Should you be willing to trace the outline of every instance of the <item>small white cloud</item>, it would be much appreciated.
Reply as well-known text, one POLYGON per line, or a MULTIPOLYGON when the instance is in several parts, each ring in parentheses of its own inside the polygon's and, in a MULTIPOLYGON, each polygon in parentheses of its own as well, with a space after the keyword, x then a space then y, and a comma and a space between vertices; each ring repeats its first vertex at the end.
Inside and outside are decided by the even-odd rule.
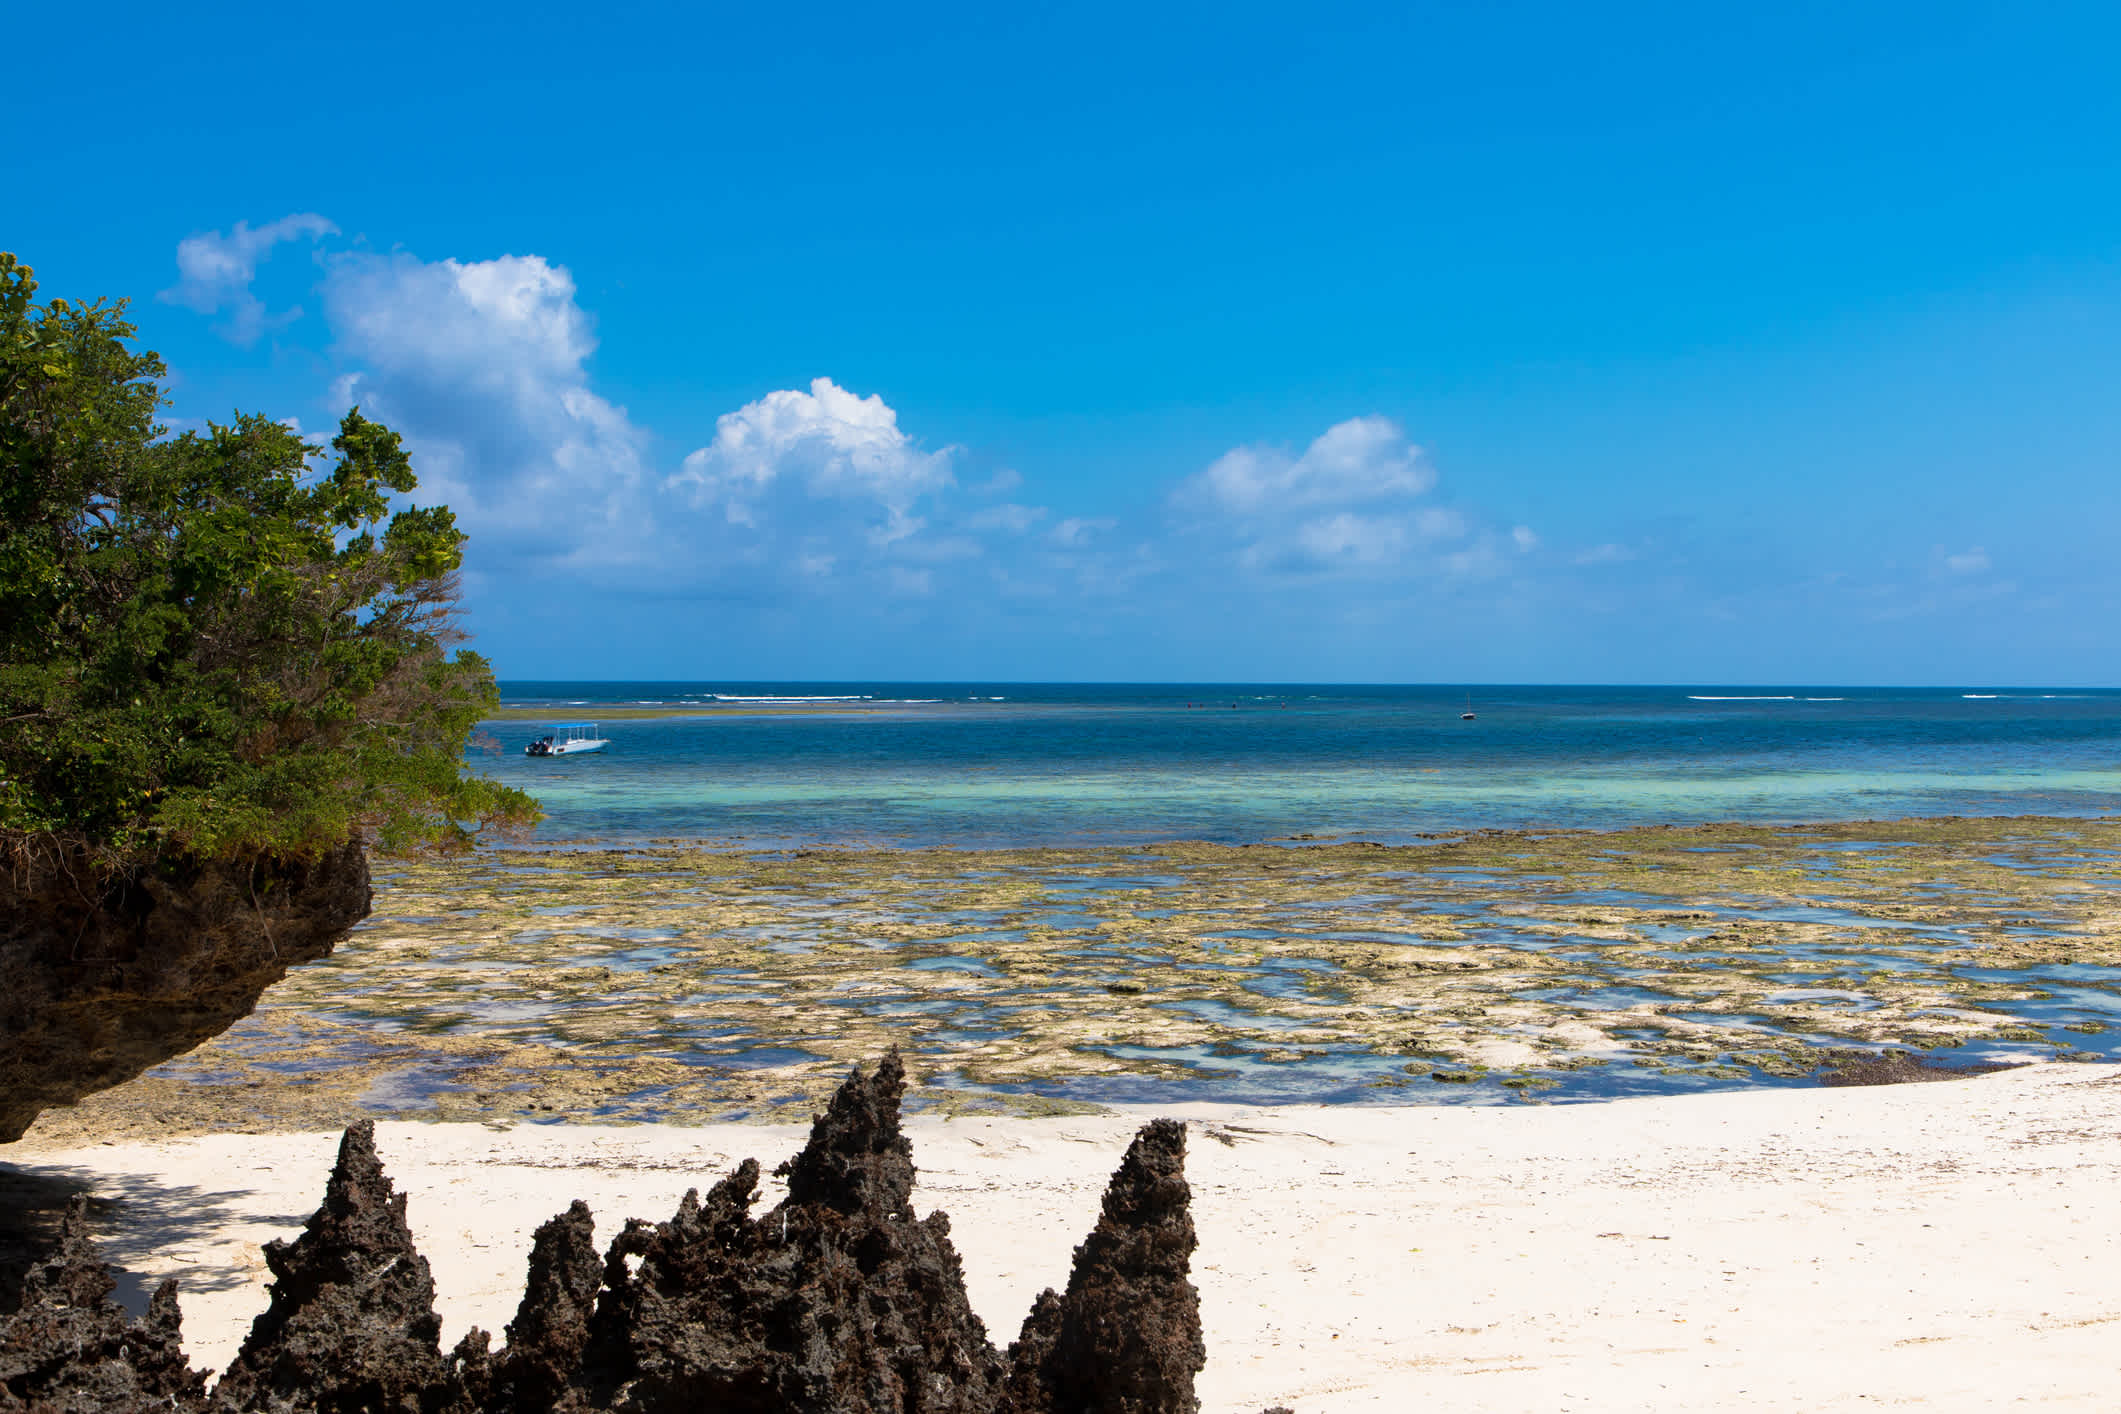
POLYGON ((887 572, 888 581, 894 593, 907 596, 925 596, 933 593, 933 576, 931 571, 926 569, 915 570, 893 565, 887 572))
POLYGON ((1521 552, 1530 552, 1540 545, 1540 538, 1529 526, 1519 525, 1510 530, 1511 537, 1517 549, 1521 552))
POLYGON ((1636 557, 1633 551, 1617 543, 1604 543, 1578 553, 1572 557, 1571 563, 1580 566, 1591 566, 1629 561, 1636 557))
POLYGON ((953 483, 949 465, 954 447, 926 453, 898 427, 897 414, 877 394, 863 398, 822 377, 813 380, 808 392, 780 389, 717 419, 714 442, 691 453, 664 485, 699 509, 716 509, 732 525, 759 528, 771 501, 785 502, 791 490, 813 501, 833 500, 872 508, 877 514, 869 534, 880 547, 915 534, 925 523, 910 513, 916 499, 953 483))
POLYGON ((1072 548, 1086 545, 1099 535, 1116 527, 1116 520, 1109 518, 1067 518, 1056 524, 1050 534, 1050 539, 1055 545, 1072 548))
POLYGON ((1349 511, 1306 522, 1297 532, 1296 541, 1306 556, 1318 562, 1341 562, 1369 565, 1393 562, 1404 554, 1410 539, 1407 523, 1397 518, 1360 516, 1349 511))
POLYGON ((1957 574, 1970 574, 1988 570, 1991 566, 1991 561, 1984 548, 1976 546, 1962 553, 1945 556, 1945 563, 1948 569, 1957 574))
POLYGON ((944 534, 914 538, 894 547, 894 552, 914 562, 934 564, 977 559, 986 554, 986 547, 974 537, 958 534, 944 534))
POLYGON ((1023 479, 1020 473, 1012 469, 1005 468, 996 472, 988 479, 972 488, 977 494, 990 495, 1005 494, 1022 486, 1023 479))
POLYGON ((315 213, 296 213, 254 229, 239 220, 226 235, 218 231, 195 234, 178 243, 179 283, 158 293, 158 298, 210 316, 227 309, 228 319, 215 330, 232 343, 249 347, 267 330, 281 328, 302 315, 298 306, 273 316, 250 288, 258 267, 276 245, 304 237, 314 241, 339 233, 335 224, 315 213))
POLYGON ((1022 534, 1047 514, 1046 508, 1007 503, 977 511, 963 521, 967 528, 975 530, 1001 530, 1022 534))
POLYGON ((1408 442, 1398 425, 1385 417, 1354 418, 1329 428, 1297 457, 1274 447, 1256 446, 1234 448, 1178 488, 1178 504, 1242 515, 1270 514, 1313 507, 1346 505, 1420 495, 1434 483, 1434 473, 1424 464, 1422 450, 1408 442))
POLYGON ((1447 548, 1476 533, 1472 518, 1457 509, 1420 503, 1437 479, 1420 450, 1391 419, 1371 415, 1336 423, 1296 456, 1270 446, 1236 447, 1176 488, 1170 502, 1196 532, 1229 541, 1236 563, 1256 573, 1300 576, 1350 574, 1377 580, 1443 568, 1447 548))
POLYGON ((1480 540, 1442 557, 1442 566, 1450 575, 1480 579, 1501 573, 1505 566, 1503 557, 1494 538, 1484 535, 1480 540))
POLYGON ((1460 537, 1466 533, 1468 528, 1466 518, 1457 511, 1438 508, 1429 508, 1416 513, 1412 518, 1412 526, 1417 535, 1424 540, 1436 540, 1460 537))

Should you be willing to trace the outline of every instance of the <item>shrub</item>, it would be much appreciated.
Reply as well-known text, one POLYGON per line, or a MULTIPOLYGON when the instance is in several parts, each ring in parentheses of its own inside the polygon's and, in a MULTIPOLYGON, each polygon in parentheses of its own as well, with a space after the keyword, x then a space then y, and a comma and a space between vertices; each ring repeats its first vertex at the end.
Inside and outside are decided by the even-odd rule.
POLYGON ((0 829, 19 843, 42 836, 89 844, 115 861, 175 852, 201 858, 312 856, 357 836, 385 850, 464 847, 481 829, 523 827, 538 818, 530 797, 462 769, 465 743, 499 699, 491 670, 452 626, 464 539, 448 509, 401 502, 417 481, 397 434, 351 410, 326 454, 289 428, 259 415, 171 438, 156 422, 164 365, 153 352, 135 351, 124 304, 36 303, 31 269, 0 253, 0 829))

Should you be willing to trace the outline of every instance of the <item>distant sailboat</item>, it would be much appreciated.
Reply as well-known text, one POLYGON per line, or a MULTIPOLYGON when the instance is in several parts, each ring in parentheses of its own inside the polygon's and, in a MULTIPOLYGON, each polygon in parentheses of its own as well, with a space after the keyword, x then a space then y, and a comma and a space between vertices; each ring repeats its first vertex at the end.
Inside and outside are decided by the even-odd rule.
POLYGON ((1468 692, 1466 700, 1466 708, 1460 715, 1461 721, 1471 721, 1476 720, 1476 715, 1472 709, 1470 692, 1468 692))

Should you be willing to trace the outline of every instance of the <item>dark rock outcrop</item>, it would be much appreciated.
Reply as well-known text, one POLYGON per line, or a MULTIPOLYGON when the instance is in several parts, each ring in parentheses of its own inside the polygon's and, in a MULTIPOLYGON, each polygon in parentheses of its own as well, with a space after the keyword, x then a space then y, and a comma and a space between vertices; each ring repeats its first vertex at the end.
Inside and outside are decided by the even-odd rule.
POLYGON ((25 1274, 19 1311, 0 1324, 0 1410, 48 1411, 52 1414, 136 1414, 143 1409, 194 1410, 203 1407, 206 1372, 193 1372, 181 1350, 180 1321, 174 1282, 166 1282, 154 1293, 144 1320, 135 1322, 109 1298, 116 1284, 87 1238, 88 1204, 85 1196, 76 1196, 62 1221, 57 1251, 25 1274))
POLYGON ((1178 1121, 1156 1120, 1140 1130, 1107 1190, 1099 1223, 1076 1252, 1066 1295, 1042 1292, 1009 1354, 1008 1414, 1195 1414, 1194 1380, 1206 1361, 1196 1290, 1189 1280, 1190 1258, 1197 1244, 1190 1213, 1190 1189, 1183 1175, 1185 1133, 1178 1121))
POLYGON ((326 954, 370 909, 369 869, 358 840, 314 860, 211 862, 171 860, 136 871, 113 872, 86 849, 15 838, 0 841, 0 1143, 19 1138, 41 1111, 122 1082, 211 1038, 250 1013, 262 991, 294 965, 326 954))
POLYGON ((1906 1051, 1888 1051, 1878 1055, 1850 1057, 1820 1073, 1820 1084, 1829 1087, 1853 1087, 1956 1080, 1994 1073, 2012 1068, 2008 1064, 1978 1062, 1955 1066, 1929 1061, 1906 1051))
POLYGON ((273 1277, 269 1303, 215 1390, 216 1405, 244 1411, 316 1410, 326 1414, 440 1408, 452 1376, 437 1347, 441 1321, 433 1306, 434 1286, 427 1261, 417 1253, 406 1219, 406 1197, 395 1194, 375 1152, 372 1122, 364 1121, 346 1130, 323 1204, 293 1243, 273 1241, 263 1251, 273 1277))
MULTIPOLYGON (((415 1249, 405 1207, 377 1160, 371 1123, 347 1130, 324 1202, 296 1241, 267 1244, 271 1301, 211 1397, 215 1414, 978 1414, 1195 1414, 1194 1378, 1204 1362, 1197 1294, 1187 1276, 1195 1243, 1180 1124, 1160 1120, 1142 1128, 1107 1190, 1098 1226, 1078 1249, 1066 1294, 1044 1293, 1005 1360, 970 1307, 946 1215, 913 1216, 914 1166, 898 1119, 904 1072, 895 1054, 866 1076, 857 1069, 815 1122, 806 1148, 780 1170, 790 1185, 786 1201, 753 1218, 761 1169, 749 1159, 707 1192, 689 1191, 669 1222, 629 1221, 599 1260, 590 1210, 578 1202, 536 1231, 524 1297, 498 1354, 476 1329, 445 1357, 429 1267, 415 1249)), ((0 1325, 0 1412, 23 1407, 98 1414, 120 1410, 207 1408, 178 1348, 175 1291, 166 1284, 140 1326, 103 1303, 112 1283, 82 1239, 78 1204, 59 1255, 30 1273, 22 1313, 0 1325)))
POLYGON ((910 1202, 915 1170, 898 1120, 903 1070, 893 1055, 870 1076, 853 1075, 814 1124, 807 1148, 781 1170, 790 1184, 788 1200, 755 1220, 748 1216, 760 1172, 750 1160, 712 1188, 703 1202, 691 1192, 668 1224, 629 1223, 611 1247, 585 1361, 590 1392, 599 1405, 619 1410, 716 1409, 735 1414, 862 1414, 919 1410, 926 1414, 981 1414, 992 1409, 1000 1368, 979 1318, 971 1310, 945 1215, 915 1221, 910 1202))
POLYGON ((590 1210, 578 1199, 561 1215, 542 1225, 535 1233, 524 1297, 506 1331, 508 1343, 489 1390, 477 1397, 481 1407, 512 1414, 545 1414, 549 1411, 582 1406, 583 1359, 596 1300, 605 1270, 594 1245, 594 1224, 590 1210))

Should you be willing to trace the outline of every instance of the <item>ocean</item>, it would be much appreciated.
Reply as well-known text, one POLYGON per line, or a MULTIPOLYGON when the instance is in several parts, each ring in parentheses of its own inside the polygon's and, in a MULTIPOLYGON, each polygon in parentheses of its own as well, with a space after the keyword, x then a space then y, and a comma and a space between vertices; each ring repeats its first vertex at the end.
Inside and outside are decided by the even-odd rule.
POLYGON ((474 768, 533 792, 549 812, 538 840, 681 838, 751 848, 827 845, 989 847, 1118 844, 1174 839, 1251 843, 1304 837, 1394 843, 1482 827, 1598 827, 1725 821, 1798 822, 1950 815, 2099 815, 2121 811, 2121 691, 2013 688, 1389 686, 504 681, 504 704, 562 721, 597 721, 600 711, 693 708, 696 715, 605 720, 606 752, 544 760, 523 755, 537 721, 495 720, 469 755, 474 768))
POLYGON ((2121 965, 2110 902, 2121 887, 2121 692, 1988 688, 1120 686, 994 684, 516 683, 470 760, 545 802, 533 848, 378 862, 376 911, 333 956, 294 971, 242 1025, 166 1068, 179 1089, 155 1100, 288 1124, 323 1091, 279 1083, 297 1063, 348 1104, 384 1114, 638 1120, 804 1116, 853 1064, 899 1047, 920 1078, 919 1104, 1019 1111, 1122 1102, 1513 1104, 1816 1082, 1821 1068, 1896 1049, 1951 1063, 2121 1059, 2121 965), (562 722, 602 722, 606 752, 527 758, 523 745, 562 722), (1550 831, 1718 822, 1725 831, 1646 829, 1623 840, 1550 831))

